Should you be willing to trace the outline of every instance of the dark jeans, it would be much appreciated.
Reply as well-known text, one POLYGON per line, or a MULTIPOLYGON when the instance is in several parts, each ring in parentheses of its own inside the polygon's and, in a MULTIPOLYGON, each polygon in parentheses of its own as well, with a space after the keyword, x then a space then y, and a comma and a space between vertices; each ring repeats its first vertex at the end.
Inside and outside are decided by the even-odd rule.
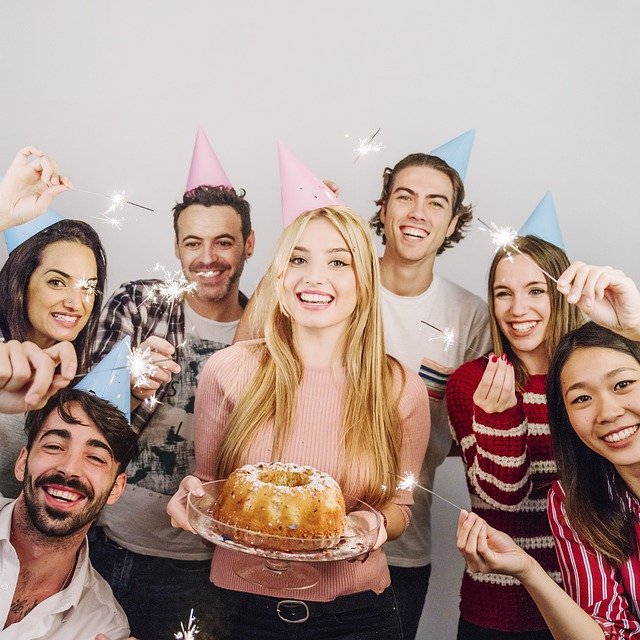
POLYGON ((181 622, 187 627, 190 611, 193 607, 201 631, 197 636, 197 640, 218 640, 219 614, 209 577, 211 564, 210 560, 198 561, 181 561, 138 554, 122 548, 102 535, 100 530, 90 532, 90 559, 95 568, 111 586, 116 598, 128 616, 132 635, 140 640, 174 640, 175 634, 181 631, 181 622))
POLYGON ((410 568, 403 568, 389 565, 392 586, 398 606, 402 627, 404 640, 414 640, 418 629, 427 594, 431 570, 431 564, 420 567, 410 568))
MULTIPOLYGON (((330 602, 314 602, 300 600, 294 596, 290 599, 273 598, 212 587, 216 593, 216 600, 223 605, 226 618, 226 635, 221 634, 218 640, 403 640, 394 596, 390 587, 379 595, 370 591, 339 597, 330 602)), ((304 598, 303 591, 299 597, 304 598)))
MULTIPOLYGON (((458 627, 457 640, 553 640, 553 637, 549 630, 544 630, 524 632, 506 632, 488 629, 477 626, 460 618, 458 627)), ((498 602, 495 606, 499 606, 498 602)))

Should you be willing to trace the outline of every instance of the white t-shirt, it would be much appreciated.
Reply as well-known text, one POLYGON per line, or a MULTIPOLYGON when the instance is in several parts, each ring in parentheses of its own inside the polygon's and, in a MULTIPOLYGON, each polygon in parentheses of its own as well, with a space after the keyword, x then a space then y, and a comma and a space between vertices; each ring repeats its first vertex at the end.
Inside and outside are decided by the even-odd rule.
POLYGON ((182 371, 172 379, 161 404, 157 406, 151 419, 139 437, 140 454, 127 466, 127 486, 121 498, 113 505, 105 505, 98 519, 107 536, 126 549, 141 554, 183 560, 206 560, 211 558, 212 551, 203 545, 199 536, 172 527, 166 511, 167 502, 177 490, 181 479, 195 470, 194 425, 193 412, 197 385, 200 373, 209 357, 232 342, 239 321, 221 323, 201 317, 185 303, 185 339, 177 351, 176 358, 182 371))
POLYGON ((129 637, 129 628, 125 614, 115 599, 109 586, 90 564, 86 539, 82 544, 72 579, 68 587, 41 602, 20 621, 3 629, 17 585, 20 567, 18 556, 10 540, 11 523, 15 501, 0 497, 0 640, 93 640, 98 633, 103 633, 112 640, 123 640, 129 637))
MULTIPOLYGON (((419 481, 425 487, 432 488, 436 469, 445 459, 450 450, 452 441, 444 396, 445 386, 449 376, 464 362, 487 352, 491 348, 487 306, 479 297, 434 273, 433 280, 427 291, 416 297, 399 296, 381 286, 382 309, 386 350, 409 368, 419 372, 429 391, 431 422, 431 435, 419 481), (451 329, 456 339, 446 351, 442 334, 426 325, 424 321, 442 330, 451 329)), ((412 508, 412 520, 408 528, 400 538, 385 544, 389 565, 401 567, 414 567, 423 566, 431 562, 431 532, 430 511, 432 495, 417 489, 414 493, 415 504, 412 508)))

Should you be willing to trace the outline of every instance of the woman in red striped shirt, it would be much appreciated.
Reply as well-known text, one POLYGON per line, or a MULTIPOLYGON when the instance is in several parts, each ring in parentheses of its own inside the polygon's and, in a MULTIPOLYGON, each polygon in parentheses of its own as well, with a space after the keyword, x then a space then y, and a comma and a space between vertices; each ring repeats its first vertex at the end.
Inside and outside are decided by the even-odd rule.
POLYGON ((475 514, 462 513, 458 529, 458 545, 472 572, 496 572, 513 576, 523 584, 538 606, 555 638, 587 640, 594 638, 640 638, 640 456, 640 345, 633 340, 640 340, 640 294, 630 278, 609 268, 589 267, 577 263, 559 279, 558 288, 600 324, 590 323, 564 337, 560 342, 550 367, 548 384, 549 416, 561 481, 555 483, 549 494, 548 512, 567 596, 549 577, 536 560, 517 546, 509 536, 489 526, 475 514))

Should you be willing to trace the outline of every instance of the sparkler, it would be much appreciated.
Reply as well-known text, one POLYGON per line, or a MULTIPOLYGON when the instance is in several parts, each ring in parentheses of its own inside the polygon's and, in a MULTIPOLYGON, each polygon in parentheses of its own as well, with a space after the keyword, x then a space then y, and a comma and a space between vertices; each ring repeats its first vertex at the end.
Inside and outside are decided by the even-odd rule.
POLYGON ((425 491, 436 497, 455 508, 461 511, 464 510, 457 505, 433 491, 419 484, 414 474, 409 472, 406 472, 403 477, 396 474, 391 474, 401 479, 397 486, 397 490, 406 490, 413 491, 416 487, 425 491))
POLYGON ((130 348, 130 352, 127 358, 127 366, 135 382, 134 387, 144 387, 149 383, 149 379, 157 372, 157 365, 151 360, 153 353, 149 347, 142 349, 138 347, 130 348))
POLYGON ((433 329, 441 334, 441 336, 429 338, 429 341, 441 339, 444 344, 444 352, 448 351, 453 345, 454 342, 461 344, 466 348, 483 357, 489 359, 486 355, 468 346, 457 339, 452 329, 446 328, 443 330, 423 320, 420 322, 433 329))
POLYGON ((195 640, 195 636, 201 632, 197 626, 197 620, 193 614, 193 609, 191 609, 188 623, 186 628, 181 621, 181 631, 173 635, 176 640, 195 640))
POLYGON ((517 232, 509 226, 501 228, 496 226, 493 222, 489 225, 479 218, 477 220, 483 225, 484 229, 488 230, 491 236, 491 240, 496 250, 502 249, 507 253, 507 257, 512 261, 510 251, 511 250, 515 251, 540 270, 547 277, 557 284, 558 280, 546 271, 526 254, 520 250, 517 244, 517 232))
POLYGON ((154 271, 162 273, 163 277, 160 283, 157 283, 152 286, 149 293, 142 304, 147 301, 157 302, 161 300, 168 302, 172 304, 181 301, 184 296, 197 290, 197 283, 188 281, 181 269, 176 270, 172 273, 165 267, 159 263, 155 264, 154 271))
POLYGON ((74 284, 74 288, 79 289, 83 289, 85 292, 85 303, 90 303, 93 297, 99 292, 97 288, 97 278, 78 278, 74 284))
POLYGON ((376 152, 386 148, 385 146, 380 143, 372 143, 373 139, 377 136, 381 129, 380 126, 373 135, 369 139, 365 138, 359 138, 359 142, 358 147, 353 150, 358 154, 354 160, 354 165, 360 157, 369 153, 376 152))
POLYGON ((126 195, 124 191, 115 191, 109 196, 95 192, 74 188, 74 190, 79 192, 106 198, 111 200, 111 206, 99 216, 93 216, 102 223, 108 224, 119 230, 121 229, 121 223, 125 221, 124 217, 119 218, 114 212, 121 211, 127 204, 149 211, 153 212, 153 209, 132 201, 126 199, 126 195))

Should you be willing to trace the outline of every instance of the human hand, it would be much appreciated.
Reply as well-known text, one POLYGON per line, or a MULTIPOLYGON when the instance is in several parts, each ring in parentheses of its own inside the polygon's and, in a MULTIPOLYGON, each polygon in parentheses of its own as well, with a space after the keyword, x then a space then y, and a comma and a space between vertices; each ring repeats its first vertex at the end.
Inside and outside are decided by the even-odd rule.
POLYGON ((535 561, 506 534, 491 527, 481 518, 475 514, 462 510, 458 522, 456 536, 456 544, 470 571, 476 573, 496 573, 510 575, 520 579, 528 572, 532 570, 535 561))
POLYGON ((632 340, 640 340, 640 293, 635 283, 621 271, 608 267, 587 265, 581 262, 573 262, 558 279, 557 289, 567 297, 568 302, 576 305, 595 322, 632 340))
POLYGON ((144 385, 138 385, 134 376, 131 376, 131 393, 134 398, 140 401, 143 401, 153 396, 161 386, 171 381, 172 375, 180 372, 181 368, 172 358, 176 348, 166 340, 157 336, 151 336, 141 343, 139 347, 140 352, 148 348, 150 349, 150 361, 155 367, 154 372, 148 376, 144 385))
POLYGON ((517 405, 514 367, 507 359, 506 353, 499 357, 494 354, 490 354, 488 363, 478 386, 473 396, 473 403, 486 413, 500 413, 517 405))
POLYGON ((57 163, 35 147, 29 146, 19 151, 0 182, 0 231, 30 220, 45 212, 56 195, 73 187, 70 179, 59 174, 57 163))
POLYGON ((349 560, 349 562, 363 562, 369 557, 369 553, 378 549, 387 541, 387 531, 385 527, 382 515, 376 512, 368 510, 356 510, 349 513, 347 517, 352 523, 355 528, 364 532, 371 532, 378 526, 376 539, 369 551, 349 560))
POLYGON ((175 528, 181 528, 192 533, 197 533, 189 523, 187 511, 187 499, 190 492, 198 497, 202 497, 204 493, 201 480, 194 475, 188 475, 182 480, 176 493, 172 496, 167 505, 167 512, 171 519, 171 525, 175 528))
POLYGON ((341 190, 339 185, 333 181, 329 180, 324 180, 323 183, 331 190, 333 194, 337 197, 340 195, 341 190))
POLYGON ((74 377, 77 367, 77 357, 73 345, 68 342, 60 342, 44 350, 31 342, 20 342, 13 340, 6 343, 0 343, 0 410, 4 413, 20 413, 42 407, 52 395, 69 384, 74 377), (55 372, 59 365, 61 373, 55 372))

